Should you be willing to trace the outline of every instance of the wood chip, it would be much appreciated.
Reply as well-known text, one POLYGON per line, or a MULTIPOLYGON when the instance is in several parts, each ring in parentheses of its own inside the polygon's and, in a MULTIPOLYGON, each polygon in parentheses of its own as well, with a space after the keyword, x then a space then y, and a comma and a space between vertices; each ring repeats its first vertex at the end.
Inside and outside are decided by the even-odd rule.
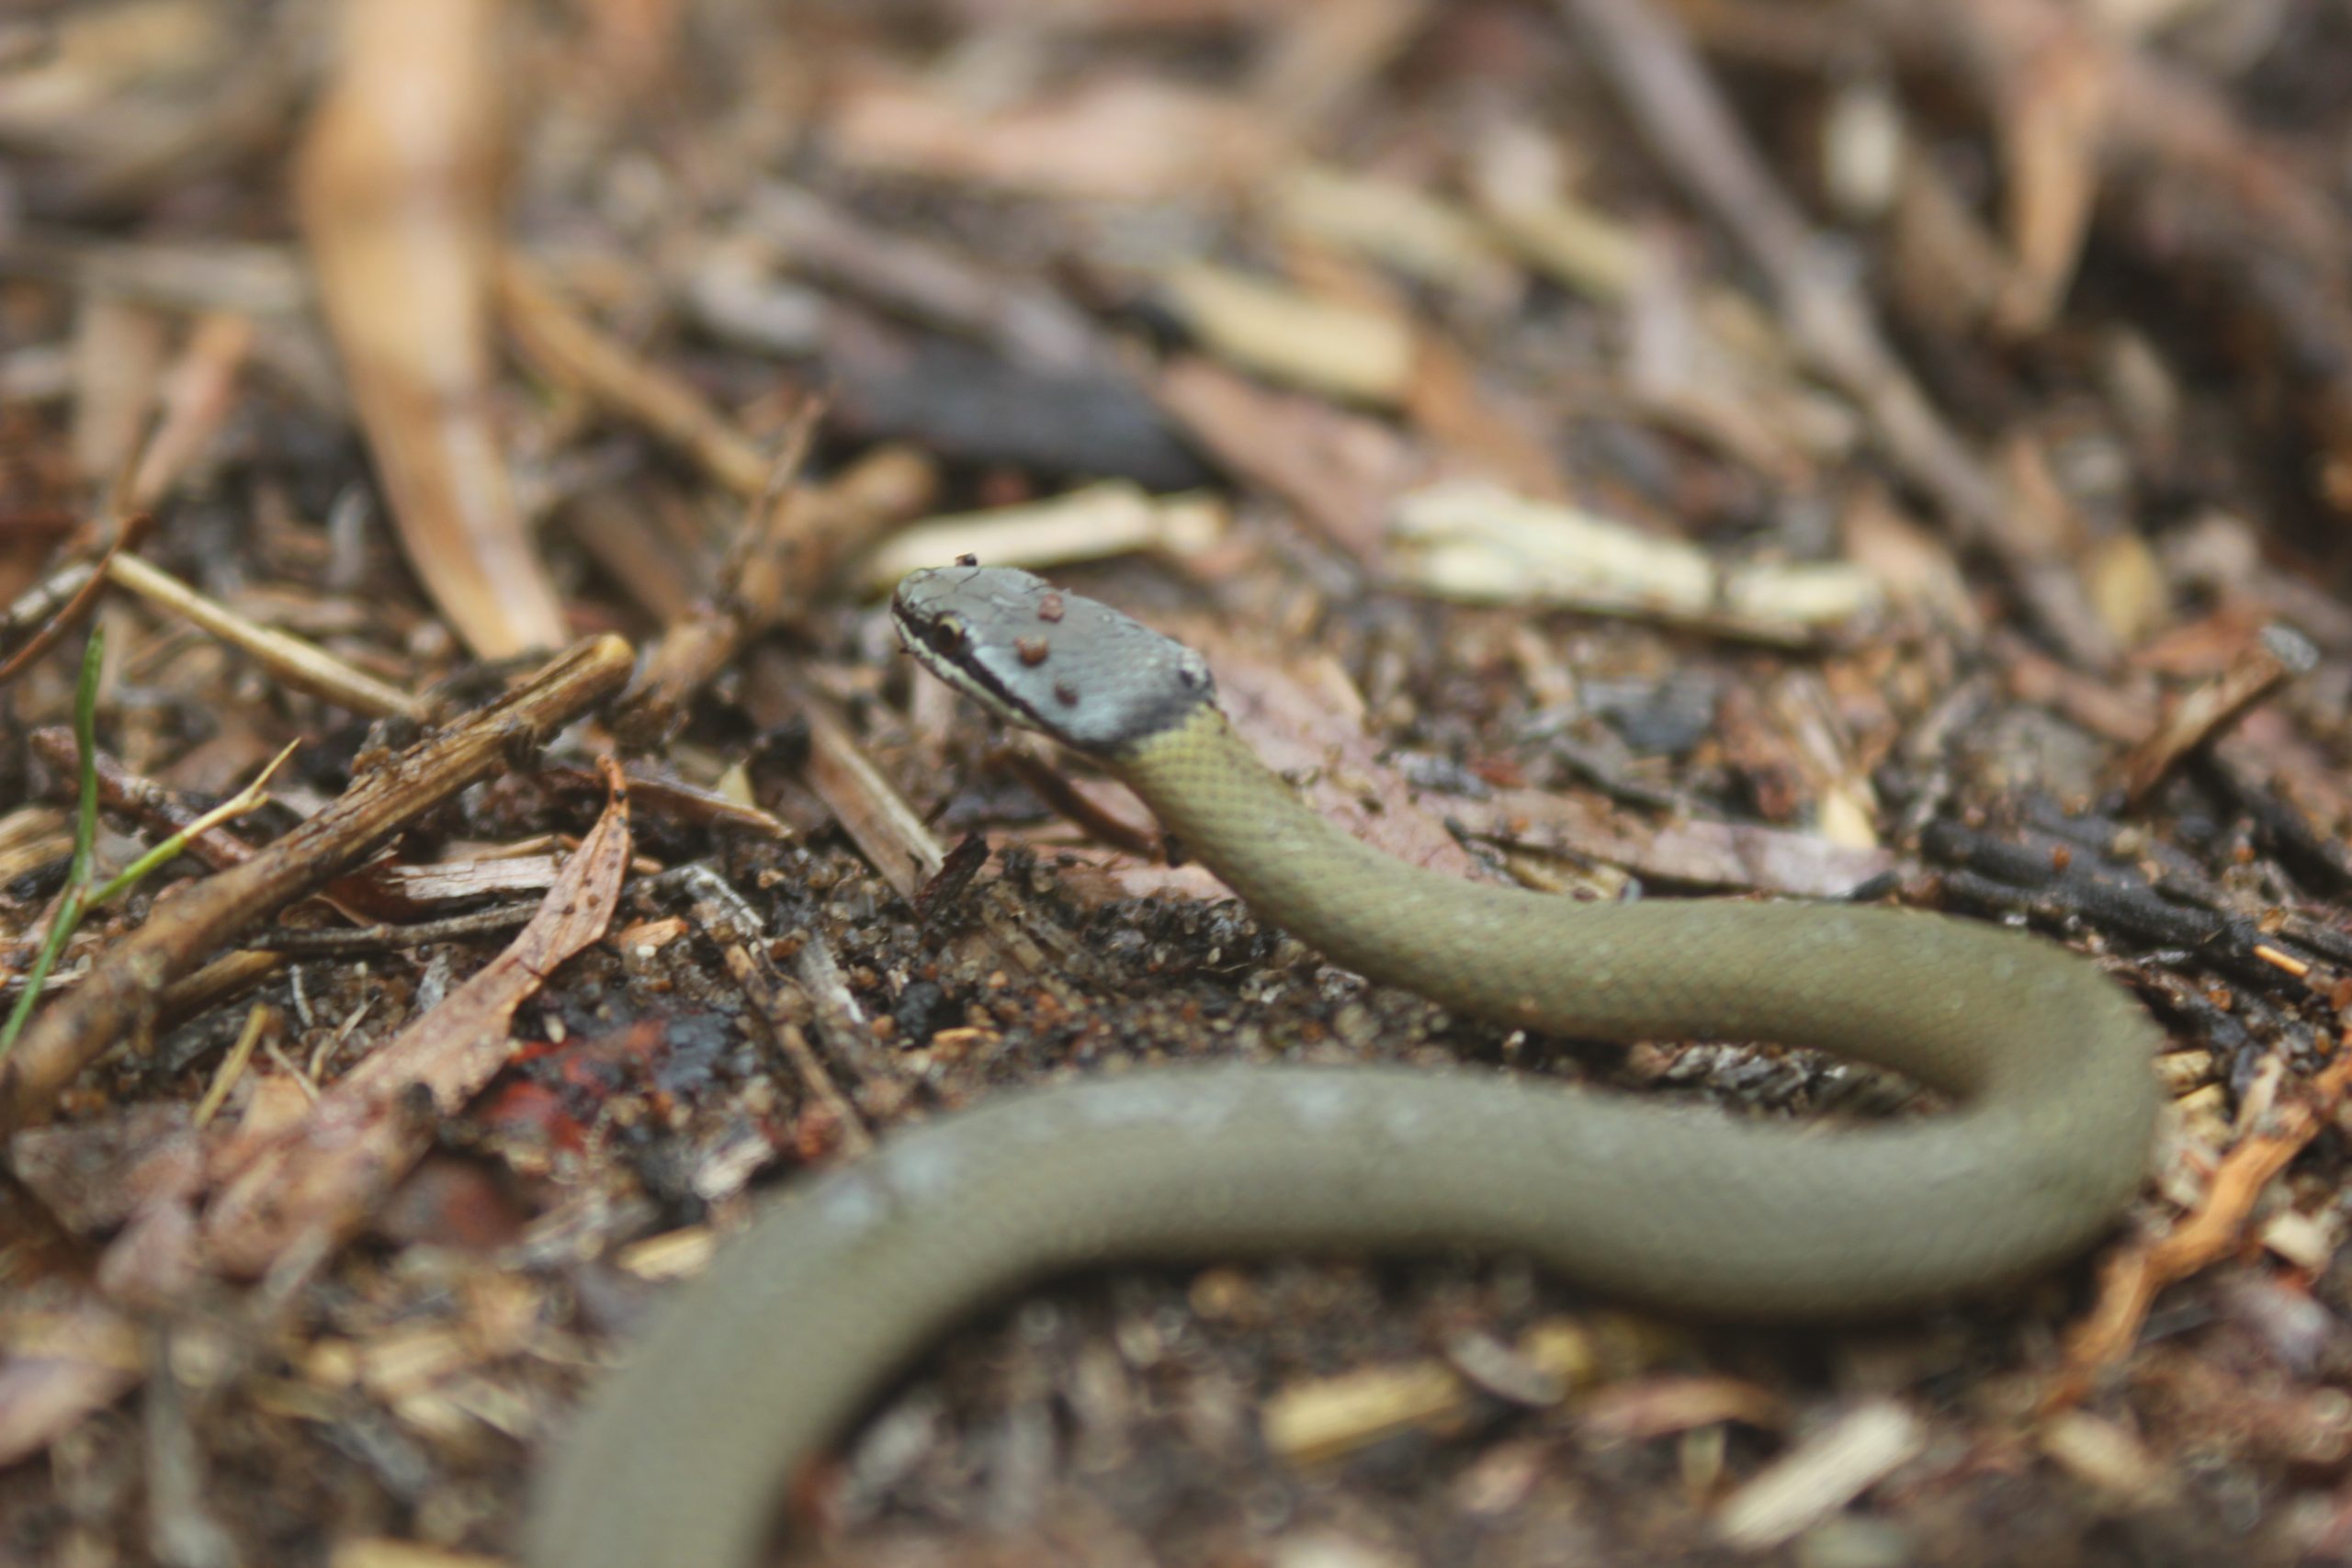
POLYGON ((1390 406, 1403 402, 1409 390, 1418 351, 1411 324, 1391 313, 1324 297, 1203 263, 1192 263, 1170 270, 1159 281, 1170 306, 1212 354, 1281 383, 1365 404, 1390 406))
POLYGON ((1845 563, 1720 565, 1698 548, 1679 540, 1662 538, 1583 510, 1525 499, 1480 483, 1455 481, 1401 497, 1391 521, 1392 556, 1402 577, 1426 592, 1474 603, 1539 604, 1690 625, 1740 638, 1796 645, 1865 624, 1882 606, 1878 586, 1869 575, 1845 563))
POLYGON ((1838 1511, 1923 1450, 1927 1440, 1926 1425, 1908 1407, 1892 1400, 1880 1400, 1855 1408, 1798 1446, 1732 1494, 1715 1511, 1713 1525, 1718 1540, 1736 1551, 1761 1551, 1777 1547, 1838 1511))

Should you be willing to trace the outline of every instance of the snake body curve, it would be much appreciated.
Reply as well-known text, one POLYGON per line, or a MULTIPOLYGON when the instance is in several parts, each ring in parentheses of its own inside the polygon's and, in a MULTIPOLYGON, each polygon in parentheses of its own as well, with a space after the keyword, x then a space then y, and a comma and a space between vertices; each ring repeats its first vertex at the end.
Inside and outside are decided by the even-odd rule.
POLYGON ((899 633, 922 662, 1001 715, 1094 756, 1144 799, 1173 837, 1267 918, 1348 967, 1480 1018, 1598 1039, 1765 1039, 1820 1047, 1896 1068, 1954 1097, 1951 1114, 1821 1136, 1497 1075, 1253 1066, 1159 1070, 1015 1092, 891 1137, 870 1158, 789 1191, 674 1303, 589 1406, 537 1489, 525 1552, 533 1568, 742 1568, 758 1561, 786 1478, 830 1442, 893 1371, 971 1309, 1047 1274, 1125 1259, 1188 1260, 1285 1252, 1403 1253, 1466 1246, 1515 1252, 1625 1297, 1698 1315, 1783 1321, 1883 1314, 2030 1274, 2086 1247, 2138 1188, 2153 1131, 2156 1028, 2117 986, 2056 946, 2018 933, 1893 909, 1698 901, 1598 906, 1437 876, 1366 848, 1299 803, 1228 727, 1199 656, 1108 609, 1015 570, 967 566, 910 575, 893 600, 899 633))

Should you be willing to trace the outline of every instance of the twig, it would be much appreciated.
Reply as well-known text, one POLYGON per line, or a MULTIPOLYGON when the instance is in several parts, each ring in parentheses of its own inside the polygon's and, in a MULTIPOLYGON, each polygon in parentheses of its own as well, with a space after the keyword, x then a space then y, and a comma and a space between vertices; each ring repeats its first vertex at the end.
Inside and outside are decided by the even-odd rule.
POLYGON ((516 747, 537 745, 613 691, 628 672, 633 652, 623 639, 606 635, 583 641, 545 667, 532 682, 400 755, 247 862, 188 886, 173 903, 171 919, 151 920, 118 942, 96 964, 84 983, 40 1019, 0 1068, 0 1126, 23 1126, 43 1118, 59 1092, 121 1035, 151 1019, 163 988, 271 912, 323 886, 357 863, 382 840, 469 784, 509 764, 516 747))
POLYGON ((198 818, 186 830, 172 835, 137 859, 90 897, 91 905, 100 904, 133 886, 150 874, 187 852, 190 840, 269 802, 266 785, 297 750, 300 742, 289 742, 268 762, 243 790, 198 818))
POLYGON ((615 733, 629 750, 651 750, 666 742, 683 727, 691 695, 731 660, 744 639, 764 625, 759 588, 775 589, 786 580, 782 569, 797 552, 787 521, 807 491, 799 482, 824 405, 811 399, 797 411, 720 574, 722 592, 668 629, 645 658, 640 674, 615 707, 615 733))
MULTIPOLYGON (((956 907, 989 857, 989 847, 984 834, 969 833, 949 851, 940 870, 926 881, 910 902, 918 925, 928 931, 949 910, 956 907)), ((1083 800, 1075 791, 1068 791, 1057 806, 1083 800)), ((1039 768, 1041 773, 1057 778, 1049 769, 1039 768)))
POLYGON ((1200 493, 1154 495, 1129 479, 1102 479, 1045 500, 975 512, 931 517, 902 530, 859 562, 856 575, 866 591, 885 593, 909 570, 940 565, 968 552, 995 564, 1039 568, 1139 551, 1157 551, 1182 558, 1206 554, 1223 539, 1230 524, 1228 509, 1221 501, 1200 493))
POLYGON ((809 784, 869 863, 909 902, 944 863, 945 851, 915 807, 896 790, 865 753, 830 703, 795 680, 787 666, 772 658, 758 664, 753 699, 776 694, 808 725, 810 750, 805 771, 809 784))
POLYGON ((156 1005, 156 1022, 165 1027, 198 1014, 265 982, 287 966, 279 955, 240 949, 224 954, 164 988, 156 1005))
MULTIPOLYGON (((651 748, 682 725, 692 695, 736 659, 745 643, 764 630, 795 624, 808 612, 837 569, 876 533, 915 514, 929 503, 937 478, 930 462, 903 447, 883 447, 822 485, 788 482, 800 462, 797 449, 779 459, 776 491, 756 510, 727 571, 725 592, 668 630, 645 659, 640 674, 614 716, 615 731, 627 746, 651 748)), ((812 404, 809 421, 822 412, 812 404)))
MULTIPOLYGON (((0 685, 4 685, 50 649, 87 615, 96 604, 104 581, 103 570, 116 558, 142 540, 153 521, 146 513, 137 513, 124 519, 98 568, 66 592, 61 585, 52 592, 67 592, 63 605, 31 639, 0 665, 0 685)), ((13 608, 10 620, 17 618, 13 608)))
MULTIPOLYGON (((146 776, 132 772, 103 749, 93 759, 102 809, 155 833, 186 835, 186 852, 214 871, 249 860, 255 852, 252 845, 233 832, 218 826, 198 832, 193 826, 205 812, 173 790, 146 776)), ((32 753, 62 774, 74 773, 80 766, 74 735, 70 727, 50 726, 34 730, 28 738, 32 753)))
POLYGON ((2157 1292, 2237 1251, 2256 1201, 2269 1182, 2330 1122, 2352 1083, 2352 1034, 2338 1043, 2338 1058, 2310 1083, 2301 1099, 2275 1111, 2269 1125, 2249 1134, 2222 1160, 2201 1205, 2161 1241, 2127 1246, 2109 1257, 2101 1270, 2098 1301, 2067 1337, 2065 1363, 2044 1395, 2040 1410, 2046 1416, 2071 1406, 2087 1393, 2101 1371, 2128 1355, 2157 1292))
POLYGON ((118 513, 141 512, 158 506, 218 433, 232 408, 237 378, 250 352, 254 335, 254 322, 241 313, 211 311, 199 318, 181 355, 164 377, 158 416, 108 499, 118 513))
MULTIPOLYGON (((771 812, 732 798, 717 787, 693 784, 642 763, 625 770, 635 808, 640 816, 659 816, 672 822, 702 829, 752 834, 779 841, 793 837, 793 828, 771 812)), ((555 762, 543 769, 542 781, 549 789, 574 795, 601 784, 589 769, 579 765, 555 762)), ((609 720, 617 730, 618 719, 609 720)))
MULTIPOLYGON (((778 970, 766 944, 759 940, 765 924, 733 886, 707 865, 696 863, 664 876, 687 892, 694 920, 718 949, 731 976, 741 987, 811 1098, 834 1119, 843 1149, 854 1156, 872 1148, 871 1134, 854 1104, 842 1093, 809 1042, 802 1026, 814 1013, 810 1000, 778 970)), ((892 1085, 890 1078, 862 1074, 869 1089, 892 1085)), ((850 1066, 862 1069, 872 1066, 870 1051, 863 1059, 854 1055, 850 1066)))
POLYGON ((2319 661, 2319 649, 2298 631, 2280 623, 2271 623, 2237 652, 2215 676, 2184 696, 2165 720, 2127 752, 2115 767, 2129 804, 2139 807, 2181 760, 2201 749, 2257 703, 2293 678, 2310 671, 2319 661))
POLYGON ((1074 372, 1117 364, 1117 357, 1091 320, 1048 288, 987 270, 959 254, 922 240, 869 226, 807 191, 777 183, 751 192, 743 214, 748 228, 784 249, 795 272, 868 301, 891 314, 921 321, 950 333, 986 342, 1017 364, 1039 369, 1074 372))
POLYGON ((1949 902, 1996 912, 2022 912, 2053 925, 2077 919, 2098 930, 2147 943, 2184 949, 2222 971, 2258 986, 2275 985, 2278 972, 2254 953, 2262 936, 2254 922, 2222 912, 2175 903, 2137 877, 2107 874, 2085 865, 2064 844, 2026 845, 2001 840, 1947 820, 1938 820, 1921 830, 1921 850, 1931 859, 1961 869, 1944 872, 1940 888, 1949 902))
MULTIPOLYGON (((81 559, 62 568, 23 592, 4 609, 0 609, 0 644, 14 638, 25 626, 46 626, 91 584, 97 575, 97 564, 81 559)), ((67 522, 68 528, 78 525, 77 519, 67 522)), ((11 660, 11 671, 17 660, 11 660)))
POLYGON ((461 940, 514 930, 529 921, 538 906, 532 903, 514 903, 433 920, 409 923, 380 923, 358 928, 272 929, 242 938, 243 946, 251 950, 306 957, 404 949, 461 940))
POLYGON ((250 656, 284 684, 348 709, 375 717, 394 716, 421 721, 426 715, 426 705, 408 693, 363 672, 304 639, 255 622, 230 609, 136 556, 116 552, 106 562, 106 577, 152 604, 178 615, 250 656))
MULTIPOLYGON (((223 825, 199 829, 195 825, 207 814, 156 781, 132 772, 103 750, 95 758, 102 808, 159 834, 184 836, 185 852, 215 872, 250 860, 258 852, 253 844, 223 825)), ((340 878, 322 892, 320 897, 357 924, 366 924, 402 915, 413 908, 408 887, 396 882, 385 868, 374 867, 340 878)), ((73 773, 78 765, 71 729, 47 726, 29 736, 34 753, 62 773, 73 773)))
POLYGON ((250 1010, 239 1035, 193 1112, 193 1125, 200 1131, 217 1114, 265 1034, 274 1031, 279 1017, 268 1005, 256 1003, 250 1010))
MULTIPOLYGON (((2215 787, 2251 818, 2260 839, 2301 876, 2335 891, 2352 886, 2352 851, 2336 836, 2321 830, 2295 802, 2286 797, 2249 758, 2232 754, 2239 748, 2225 744, 2208 749, 2197 761, 2196 773, 2215 787)), ((2352 950, 2329 953, 2340 962, 2352 962, 2352 950)), ((2338 935, 2329 931, 2322 940, 2338 935)))
POLYGON ((539 372, 604 408, 634 421, 682 453, 726 488, 749 498, 763 494, 774 466, 767 453, 686 382, 642 358, 591 323, 557 292, 538 265, 511 250, 499 258, 494 283, 503 322, 539 372))

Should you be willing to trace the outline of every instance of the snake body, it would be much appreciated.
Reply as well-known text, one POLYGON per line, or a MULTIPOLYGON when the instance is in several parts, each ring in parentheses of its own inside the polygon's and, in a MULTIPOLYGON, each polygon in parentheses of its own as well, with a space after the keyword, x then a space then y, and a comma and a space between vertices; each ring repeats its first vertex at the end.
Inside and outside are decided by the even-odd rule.
POLYGON ((1924 914, 1849 907, 1665 901, 1609 908, 1442 877, 1368 849, 1299 803, 1229 728, 1199 656, 1106 608, 1015 570, 966 566, 910 575, 893 600, 899 634, 924 665, 1004 716, 1093 756, 1145 800, 1171 835, 1266 917, 1347 967, 1483 1019, 1598 1039, 1702 1038, 1802 1043, 1891 1066, 1955 1097, 1957 1111, 1895 1125, 1815 1135, 1497 1075, 1253 1066, 1159 1070, 1011 1093, 890 1138, 872 1157, 789 1191, 680 1297, 588 1408, 537 1493, 526 1555, 534 1568, 740 1568, 757 1562, 786 1480, 832 1439, 893 1370, 971 1309, 1046 1274, 1121 1260, 1211 1258, 1288 1251, 1396 1253, 1470 1246, 1518 1252, 1616 1293, 1688 1314, 1766 1321, 1879 1314, 2032 1273, 2084 1247, 2137 1190, 2153 1132, 2156 1029, 2142 1010, 2088 964, 2030 937, 1924 914))

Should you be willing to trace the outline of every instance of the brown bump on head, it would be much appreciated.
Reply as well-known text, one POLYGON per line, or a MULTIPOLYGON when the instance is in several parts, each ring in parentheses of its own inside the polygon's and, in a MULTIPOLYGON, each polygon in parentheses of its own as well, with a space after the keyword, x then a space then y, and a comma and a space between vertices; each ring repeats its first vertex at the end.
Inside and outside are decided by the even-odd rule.
POLYGON ((977 567, 978 563, 978 557, 970 552, 957 555, 955 564, 960 567, 977 567))
POLYGON ((1076 706, 1080 694, 1071 681, 1058 680, 1054 682, 1053 693, 1057 701, 1065 706, 1076 706))
POLYGON ((1020 637, 1015 640, 1015 650, 1022 663, 1033 667, 1042 664, 1047 659, 1049 649, 1047 641, 1042 637, 1020 637))
POLYGON ((1065 603, 1059 592, 1049 592, 1039 598, 1037 612, 1039 620, 1049 622, 1060 622, 1065 615, 1065 603))

